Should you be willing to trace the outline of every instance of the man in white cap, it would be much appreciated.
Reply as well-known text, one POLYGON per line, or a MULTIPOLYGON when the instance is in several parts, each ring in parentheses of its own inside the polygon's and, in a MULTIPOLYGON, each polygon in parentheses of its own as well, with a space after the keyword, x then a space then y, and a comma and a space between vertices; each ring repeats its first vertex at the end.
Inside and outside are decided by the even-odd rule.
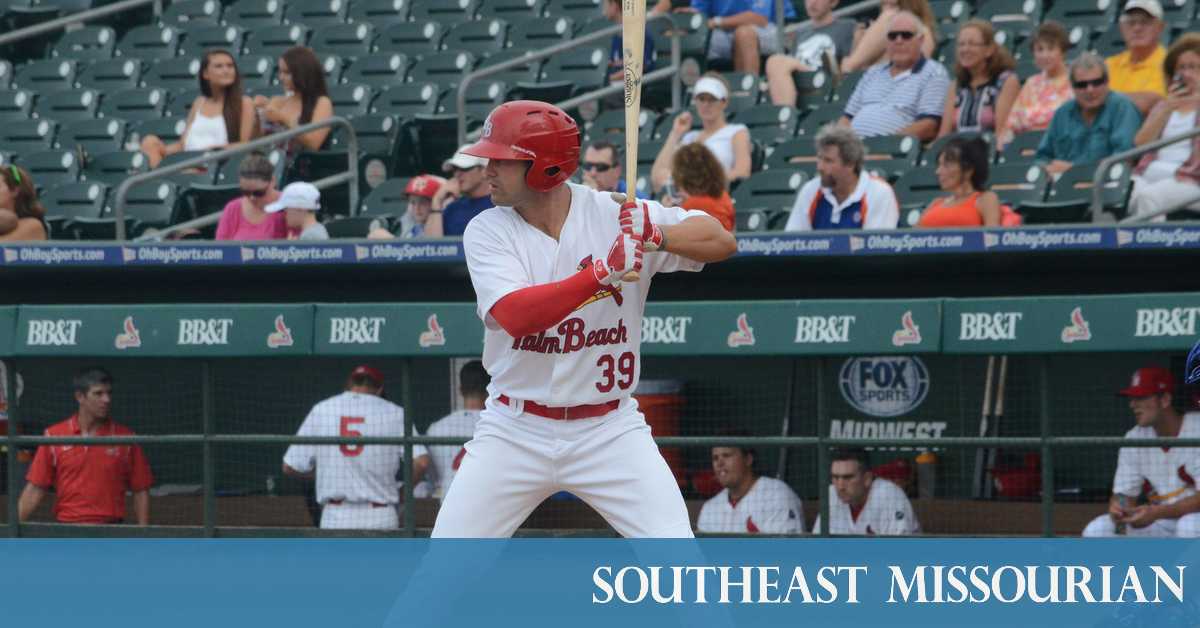
POLYGON ((320 208, 320 192, 313 184, 305 182, 294 182, 285 187, 277 201, 266 206, 265 211, 269 213, 284 211, 289 234, 296 234, 296 240, 325 240, 330 238, 326 229, 316 218, 316 213, 320 208))
POLYGON ((452 236, 462 236, 469 221, 481 212, 493 206, 490 195, 490 190, 482 170, 489 160, 464 153, 462 147, 450 158, 443 163, 443 170, 452 177, 441 187, 433 198, 432 213, 425 224, 424 236, 429 237, 452 236))
POLYGON ((1106 59, 1111 89, 1124 94, 1132 100, 1143 116, 1160 100, 1166 96, 1167 87, 1163 69, 1166 51, 1160 40, 1165 26, 1163 19, 1164 12, 1159 0, 1128 0, 1119 19, 1119 28, 1126 47, 1125 51, 1106 59))

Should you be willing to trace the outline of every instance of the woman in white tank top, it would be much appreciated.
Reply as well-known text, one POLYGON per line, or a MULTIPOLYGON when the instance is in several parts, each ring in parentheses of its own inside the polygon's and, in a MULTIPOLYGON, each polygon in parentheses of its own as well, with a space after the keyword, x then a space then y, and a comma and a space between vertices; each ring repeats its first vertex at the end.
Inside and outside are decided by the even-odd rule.
POLYGON ((194 102, 189 113, 187 125, 179 142, 168 144, 152 134, 142 139, 141 150, 147 157, 151 168, 156 167, 166 156, 184 151, 198 151, 224 148, 253 139, 255 130, 254 107, 252 101, 243 94, 241 79, 232 54, 222 50, 215 50, 204 54, 198 78, 201 94, 194 102))
POLYGON ((706 74, 699 79, 693 88, 693 99, 703 127, 697 131, 691 130, 693 116, 686 111, 677 116, 665 143, 654 162, 651 175, 652 183, 656 193, 664 187, 670 177, 672 159, 677 148, 699 140, 715 155, 726 171, 729 182, 750 176, 751 166, 751 144, 748 128, 740 124, 728 124, 725 119, 725 112, 728 105, 729 88, 722 77, 716 74, 706 74))

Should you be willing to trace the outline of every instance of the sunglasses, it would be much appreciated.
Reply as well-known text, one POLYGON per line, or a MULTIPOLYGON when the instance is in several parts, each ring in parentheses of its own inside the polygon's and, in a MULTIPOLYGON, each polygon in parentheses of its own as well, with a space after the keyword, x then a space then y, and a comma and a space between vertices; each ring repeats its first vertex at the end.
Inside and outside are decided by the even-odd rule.
POLYGON ((266 189, 258 190, 252 190, 240 189, 241 193, 247 197, 256 198, 260 198, 266 195, 267 191, 266 189))
POLYGON ((885 35, 889 41, 896 41, 898 38, 906 41, 913 39, 916 35, 916 33, 911 31, 890 31, 885 35))
POLYGON ((1072 86, 1078 90, 1083 90, 1092 87, 1099 87, 1107 83, 1107 78, 1103 77, 1085 81, 1073 81, 1072 86))
POLYGON ((587 171, 594 170, 600 173, 606 172, 613 167, 612 164, 591 162, 584 162, 582 165, 584 170, 587 171))

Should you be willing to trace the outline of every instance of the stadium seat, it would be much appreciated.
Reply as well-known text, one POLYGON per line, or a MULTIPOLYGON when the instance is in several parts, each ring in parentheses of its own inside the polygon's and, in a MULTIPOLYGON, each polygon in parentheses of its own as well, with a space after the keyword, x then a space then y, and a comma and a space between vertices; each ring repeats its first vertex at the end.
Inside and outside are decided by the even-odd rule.
POLYGON ((119 150, 111 152, 94 154, 89 157, 81 173, 81 180, 91 182, 100 182, 110 186, 116 186, 131 176, 148 170, 148 161, 143 153, 136 151, 119 150))
POLYGON ((971 3, 964 0, 928 0, 936 23, 946 25, 942 28, 949 30, 956 29, 956 25, 966 21, 972 16, 973 7, 971 3))
POLYGON ((407 77, 407 82, 435 82, 444 89, 456 86, 464 75, 474 69, 475 57, 471 53, 463 51, 447 51, 439 53, 427 55, 417 60, 410 70, 407 77))
POLYGON ((0 89, 7 89, 11 86, 13 74, 13 69, 12 64, 8 61, 0 58, 0 89))
POLYGON ((792 107, 762 104, 740 111, 734 115, 733 121, 747 126, 752 139, 768 146, 792 139, 799 117, 799 111, 792 107))
POLYGON ((749 210, 745 211, 737 211, 734 216, 735 230, 739 232, 758 232, 765 231, 769 228, 770 220, 770 216, 767 211, 757 210, 749 210))
POLYGON ((48 93, 56 90, 73 88, 78 73, 83 66, 80 61, 68 59, 34 61, 21 66, 15 75, 13 83, 16 87, 42 93, 48 93))
POLYGON ((607 82, 607 50, 599 47, 588 47, 584 46, 547 59, 541 70, 541 81, 564 82, 572 85, 572 94, 579 94, 605 86, 607 82))
POLYGON ((362 200, 360 204, 359 215, 392 218, 398 218, 406 212, 408 199, 405 190, 410 178, 404 177, 400 178, 391 178, 373 188, 362 200))
POLYGON ((1041 22, 1044 11, 1042 0, 1022 0, 1015 2, 1011 0, 984 0, 976 4, 975 17, 990 22, 997 28, 1009 29, 1014 28, 1026 29, 1030 32, 1041 22))
POLYGON ((664 60, 669 58, 671 47, 672 32, 680 32, 680 47, 682 63, 681 73, 686 83, 691 84, 699 77, 702 68, 706 66, 706 54, 710 33, 703 15, 699 13, 675 13, 670 15, 670 21, 656 20, 647 24, 647 30, 651 35, 657 57, 664 60))
POLYGON ((219 49, 228 51, 236 57, 241 54, 244 47, 246 32, 242 27, 231 25, 217 25, 206 22, 195 22, 182 25, 178 27, 183 33, 183 42, 181 47, 180 54, 199 58, 209 50, 219 49))
MULTIPOLYGON (((672 111, 667 111, 659 116, 655 124, 655 129, 652 135, 653 139, 662 140, 666 138, 669 134, 675 119, 680 114, 672 111)), ((692 122, 690 130, 698 130, 702 129, 702 122, 694 106, 687 108, 687 112, 691 114, 691 118, 692 122)))
POLYGON ((503 20, 496 18, 488 18, 475 21, 456 24, 445 34, 441 43, 441 50, 458 51, 467 51, 479 58, 500 52, 505 49, 509 31, 508 23, 503 20))
POLYGON ((430 2, 421 1, 412 3, 410 10, 410 19, 416 21, 423 21, 427 20, 439 22, 448 28, 456 24, 471 21, 475 18, 479 4, 479 0, 459 0, 455 2, 443 0, 430 2))
POLYGON ((128 129, 127 144, 140 144, 141 139, 149 135, 154 135, 158 137, 165 143, 169 144, 179 140, 186 128, 187 117, 181 116, 179 117, 167 117, 131 123, 128 129))
POLYGON ((990 169, 988 181, 989 190, 997 194, 1001 201, 1016 209, 1021 203, 1033 202, 1039 202, 1044 200, 1050 179, 1043 168, 1034 164, 1007 164, 994 166, 990 169))
POLYGON ((1044 134, 1044 131, 1031 131, 1018 134, 1011 140, 997 156, 997 163, 1014 163, 1031 162, 1035 159, 1036 151, 1044 134))
POLYGON ((59 184, 79 181, 80 160, 74 150, 64 150, 60 149, 21 153, 18 163, 31 174, 37 186, 42 189, 48 189, 59 184))
POLYGON ((991 154, 992 141, 992 137, 990 133, 981 134, 973 131, 955 133, 940 137, 929 144, 921 153, 917 162, 920 165, 932 168, 936 166, 938 156, 946 143, 953 139, 964 138, 983 138, 989 147, 989 154, 991 154))
MULTIPOLYGON (((731 88, 726 111, 727 116, 754 106, 758 104, 760 95, 760 86, 758 77, 748 73, 734 72, 727 72, 722 75, 731 88)), ((691 94, 689 90, 687 101, 691 101, 691 94)))
MULTIPOLYGON (((541 61, 530 61, 529 63, 495 73, 485 77, 489 79, 502 81, 508 85, 513 86, 519 83, 533 83, 537 81, 540 75, 541 61)), ((504 51, 494 54, 480 61, 477 69, 498 65, 504 62, 519 58, 530 52, 530 49, 518 48, 510 48, 504 51)))
POLYGON ((571 39, 574 32, 574 24, 570 17, 556 16, 532 18, 513 24, 509 37, 510 46, 521 48, 541 49, 571 39))
MULTIPOLYGON (((622 137, 619 144, 623 143, 623 134, 625 125, 624 114, 624 109, 611 109, 599 113, 586 127, 585 135, 586 141, 594 141, 601 138, 616 135, 622 137)), ((643 109, 639 113, 639 137, 643 140, 653 140, 654 117, 650 112, 643 109)))
POLYGON ((832 98, 834 83, 824 71, 819 70, 811 72, 793 72, 791 76, 797 95, 795 107, 804 110, 814 109, 823 105, 832 98))
POLYGON ((369 112, 370 105, 375 95, 374 91, 370 86, 362 84, 341 84, 329 86, 328 95, 332 102, 334 111, 340 116, 349 116, 365 114, 369 112))
POLYGON ((836 123, 843 116, 844 103, 829 103, 811 110, 802 117, 797 128, 797 136, 814 136, 825 124, 836 123))
POLYGON ((557 16, 567 17, 577 22, 581 23, 601 14, 601 0, 548 0, 543 9, 543 13, 548 16, 557 16))
POLYGON ((317 56, 321 64, 322 69, 326 81, 327 87, 331 87, 343 82, 344 71, 348 61, 336 54, 322 54, 318 53, 317 56))
POLYGON ((369 55, 372 48, 372 43, 375 37, 375 31, 373 25, 362 23, 344 24, 323 26, 313 33, 311 40, 311 47, 323 54, 336 54, 345 59, 353 59, 369 55))
POLYGON ((52 147, 57 133, 58 123, 52 120, 38 119, 6 120, 0 127, 0 144, 5 150, 17 155, 23 155, 28 152, 48 150, 52 147))
POLYGON ((77 30, 65 32, 51 50, 51 58, 66 58, 93 61, 111 58, 116 45, 116 33, 112 28, 105 26, 86 26, 77 30))
MULTIPOLYGON (((0 27, 7 32, 44 23, 59 17, 64 12, 56 6, 39 5, 35 6, 13 3, 8 6, 6 10, 0 11, 0 27)), ((57 31, 46 34, 32 37, 4 46, 0 46, 0 57, 16 63, 46 58, 51 45, 58 37, 57 31)))
POLYGON ((126 138, 128 124, 123 120, 115 118, 93 118, 64 123, 59 132, 57 140, 59 147, 65 150, 75 149, 83 152, 85 158, 95 155, 122 150, 126 138))
MULTIPOLYGON (((176 186, 167 181, 150 181, 131 187, 126 197, 125 212, 126 237, 137 237, 152 228, 164 228, 173 224, 177 211, 178 200, 176 186)), ((116 221, 115 212, 116 197, 115 190, 109 196, 108 203, 100 218, 86 218, 80 217, 72 220, 66 227, 80 240, 112 240, 116 238, 116 221)))
POLYGON ((433 54, 439 50, 440 41, 445 31, 444 27, 436 21, 420 21, 418 22, 404 22, 391 24, 380 34, 375 43, 377 52, 395 52, 402 53, 412 58, 433 54))
POLYGON ((351 2, 347 0, 288 0, 285 7, 284 16, 284 22, 303 24, 311 28, 316 29, 334 25, 344 25, 348 23, 348 12, 351 2))
POLYGON ((284 25, 261 26, 249 30, 243 50, 248 54, 269 56, 275 58, 280 57, 284 52, 293 47, 306 45, 310 34, 309 28, 300 24, 282 24, 284 25))
MULTIPOLYGON (((384 181, 393 171, 396 160, 397 142, 400 126, 394 116, 383 114, 368 114, 351 117, 350 122, 355 131, 358 141, 358 155, 360 176, 365 189, 371 189, 384 181)), ((345 128, 338 127, 331 135, 330 146, 326 152, 343 151, 348 150, 345 128)))
POLYGON ((409 61, 406 55, 399 53, 376 53, 369 55, 361 56, 351 62, 343 73, 343 80, 349 83, 360 83, 372 86, 377 92, 388 86, 404 83, 406 77, 409 61))
POLYGON ((143 85, 161 88, 175 94, 192 89, 197 89, 199 85, 198 77, 202 61, 197 57, 181 56, 176 58, 158 60, 146 71, 143 81, 143 85))
POLYGON ((511 24, 526 19, 542 16, 544 0, 482 0, 478 10, 478 16, 482 19, 488 19, 495 18, 502 19, 511 24))
MULTIPOLYGON (((506 100, 507 87, 503 82, 484 79, 470 83, 465 93, 465 108, 468 118, 480 121, 484 120, 491 111, 506 100)), ((443 95, 439 109, 440 113, 457 113, 457 96, 458 90, 450 90, 443 95)))
POLYGON ((173 25, 178 26, 199 21, 208 21, 215 24, 221 21, 224 5, 218 0, 176 0, 165 8, 160 20, 161 25, 173 25))
POLYGON ((95 118, 100 101, 100 93, 95 90, 85 88, 60 90, 42 94, 37 101, 34 112, 37 117, 55 120, 61 123, 69 121, 95 118))
POLYGON ((407 22, 409 14, 409 0, 356 0, 350 5, 349 16, 353 22, 363 22, 373 24, 377 30, 383 30, 394 24, 407 22))
POLYGON ((227 24, 239 26, 250 31, 275 26, 282 24, 285 4, 282 0, 240 0, 227 7, 224 13, 224 19, 227 24))
MULTIPOLYGON (((1025 224, 1036 224, 1088 222, 1092 221, 1093 180, 1098 163, 1075 164, 1049 186, 1045 202, 1024 201, 1015 209, 1024 218, 1025 224)), ((1118 163, 1112 165, 1102 179, 1101 197, 1103 210, 1119 219, 1125 215, 1132 186, 1131 178, 1132 170, 1128 164, 1118 163)))
POLYGON ((753 174, 742 182, 732 194, 737 213, 752 211, 764 211, 770 216, 790 210, 794 204, 797 192, 807 179, 806 173, 784 169, 774 169, 753 174))
POLYGON ((173 57, 178 54, 182 40, 182 31, 174 26, 143 25, 132 29, 122 38, 116 49, 116 55, 123 57, 139 58, 147 61, 173 57))
POLYGON ((458 149, 457 133, 457 115, 435 115, 417 114, 411 121, 413 132, 412 138, 415 140, 416 158, 415 164, 419 172, 441 172, 443 161, 458 149))
POLYGON ((417 114, 432 114, 436 112, 441 93, 440 87, 435 83, 425 82, 388 86, 378 95, 372 105, 372 113, 380 113, 393 115, 400 119, 410 118, 417 114))
POLYGON ((34 103, 37 97, 37 93, 30 90, 12 89, 0 90, 0 122, 11 120, 29 120, 32 114, 34 103))
MULTIPOLYGON (((900 176, 892 186, 899 204, 901 222, 906 222, 908 212, 915 210, 919 213, 924 211, 934 199, 947 195, 941 188, 933 167, 915 167, 900 176)), ((908 224, 915 224, 914 220, 907 220, 908 224)))
POLYGON ((164 115, 172 117, 181 117, 185 118, 189 116, 191 108, 196 99, 200 97, 201 93, 198 88, 192 88, 190 89, 182 89, 173 94, 168 100, 167 107, 164 115))
POLYGON ((85 88, 93 89, 104 92, 138 87, 144 65, 141 59, 125 58, 96 61, 84 69, 77 78, 78 86, 85 88))
POLYGON ((915 137, 904 135, 895 135, 891 136, 880 136, 863 139, 866 150, 866 161, 900 160, 909 164, 915 164, 921 151, 920 141, 915 137))
POLYGON ((848 102, 863 74, 864 73, 860 71, 842 74, 830 95, 831 102, 841 103, 843 107, 848 102))
POLYGON ((265 89, 273 85, 277 62, 275 57, 263 55, 243 55, 238 60, 238 68, 241 75, 244 88, 248 91, 265 89))
POLYGON ((100 109, 101 116, 121 118, 130 121, 137 121, 154 119, 164 117, 169 97, 168 93, 165 89, 154 87, 125 90, 109 94, 104 99, 100 109))
POLYGON ((1043 19, 1056 21, 1072 30, 1080 26, 1090 27, 1093 32, 1099 33, 1114 27, 1120 3, 1109 0, 1054 0, 1045 14, 1043 19))
POLYGON ((365 238, 374 228, 386 228, 386 222, 376 217, 365 216, 342 217, 325 223, 325 227, 330 237, 335 239, 340 238, 365 238))
POLYGON ((107 200, 108 186, 97 181, 68 183, 55 186, 40 195, 40 200, 46 211, 45 218, 55 239, 61 239, 65 235, 74 236, 66 227, 69 222, 77 218, 100 218, 107 200))

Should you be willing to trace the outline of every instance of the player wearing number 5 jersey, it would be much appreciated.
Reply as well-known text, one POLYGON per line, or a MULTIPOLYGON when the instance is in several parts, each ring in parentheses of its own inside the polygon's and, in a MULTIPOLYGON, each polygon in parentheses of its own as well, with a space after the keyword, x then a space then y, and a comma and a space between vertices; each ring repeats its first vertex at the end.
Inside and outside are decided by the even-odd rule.
MULTIPOLYGON (((394 529, 398 527, 399 492, 397 488, 397 476, 403 456, 403 446, 350 444, 336 445, 294 444, 287 449, 283 462, 284 474, 311 478, 315 468, 317 501, 322 505, 321 529, 394 529)), ((302 423, 297 436, 397 437, 404 435, 404 413, 401 407, 382 398, 383 375, 370 366, 360 366, 351 371, 345 392, 317 403, 302 423)), ((412 482, 417 483, 428 464, 428 454, 423 446, 416 444, 413 448, 414 464, 412 482)))
POLYGON ((560 490, 570 491, 595 508, 621 534, 628 537, 691 537, 688 515, 676 483, 631 395, 639 380, 641 322, 650 279, 659 272, 699 271, 705 262, 723 261, 737 250, 733 237, 710 215, 642 201, 621 204, 609 194, 566 182, 578 166, 581 139, 575 122, 560 109, 542 102, 516 101, 501 105, 487 117, 480 141, 463 151, 489 160, 485 174, 495 206, 472 219, 463 236, 467 262, 485 332, 483 363, 492 378, 488 400, 435 523, 433 537, 509 537, 542 500, 560 490), (640 270, 638 283, 622 283, 623 276, 640 270))

